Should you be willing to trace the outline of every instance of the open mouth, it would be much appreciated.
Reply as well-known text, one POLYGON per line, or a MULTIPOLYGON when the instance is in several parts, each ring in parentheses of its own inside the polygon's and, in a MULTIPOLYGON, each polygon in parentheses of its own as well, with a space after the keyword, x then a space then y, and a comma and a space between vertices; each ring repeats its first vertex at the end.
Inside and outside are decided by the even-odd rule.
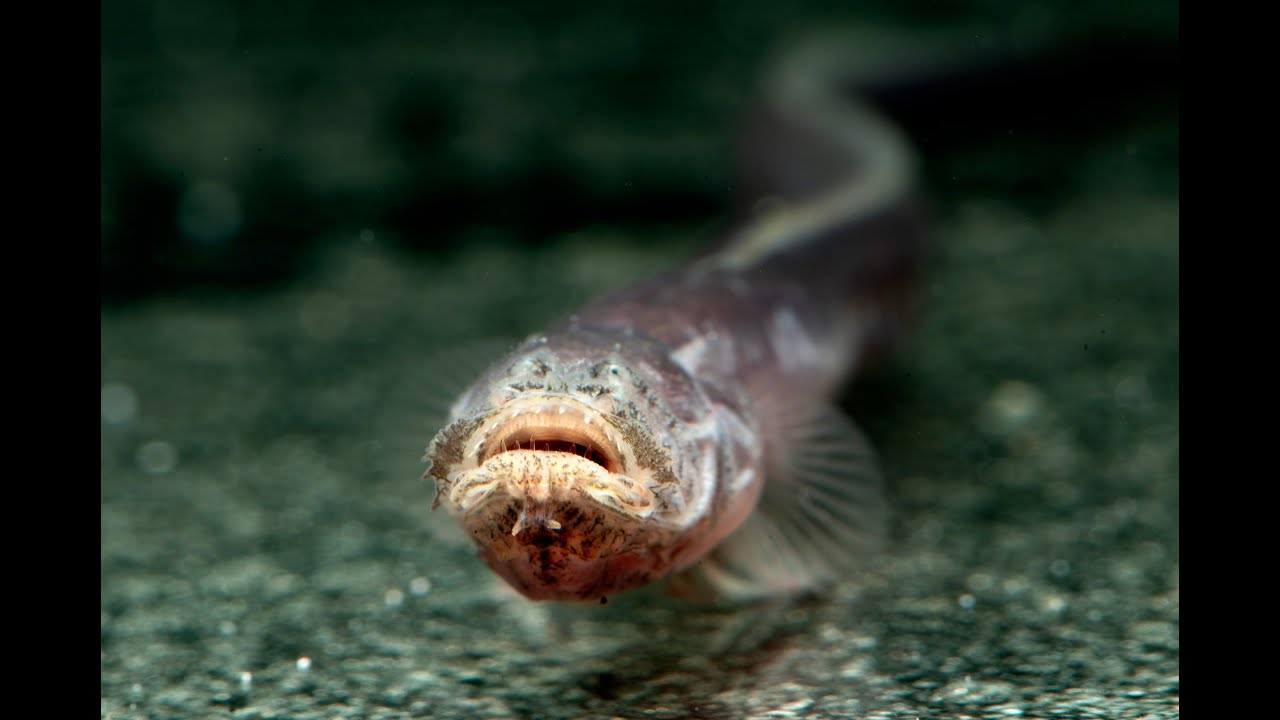
POLYGON ((490 459, 503 453, 517 450, 566 453, 579 456, 600 466, 610 473, 621 473, 623 468, 622 456, 616 436, 600 413, 576 403, 561 401, 532 401, 504 411, 503 416, 486 434, 479 458, 481 466, 490 459))
POLYGON ((447 500, 450 513, 462 518, 467 530, 482 547, 491 542, 507 548, 504 553, 517 551, 512 538, 520 538, 519 548, 551 538, 580 538, 570 531, 577 521, 607 522, 630 527, 674 506, 654 493, 662 481, 652 470, 638 462, 631 438, 635 433, 624 421, 569 398, 536 397, 513 400, 473 425, 464 448, 455 448, 458 460, 443 466, 447 474, 436 476, 439 496, 447 500))

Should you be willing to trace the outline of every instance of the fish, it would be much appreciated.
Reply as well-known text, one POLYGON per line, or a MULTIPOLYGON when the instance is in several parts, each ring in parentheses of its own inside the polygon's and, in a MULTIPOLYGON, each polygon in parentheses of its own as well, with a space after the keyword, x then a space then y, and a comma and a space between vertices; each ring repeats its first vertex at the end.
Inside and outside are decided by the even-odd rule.
POLYGON ((733 220, 689 263, 592 301, 509 352, 460 395, 423 457, 440 506, 456 519, 492 571, 529 600, 594 601, 656 583, 687 597, 759 598, 817 591, 852 574, 885 544, 888 510, 882 473, 869 440, 835 405, 840 392, 858 371, 888 354, 916 314, 918 277, 928 233, 916 184, 918 160, 903 132, 851 90, 849 46, 828 42, 795 50, 773 66, 742 124, 733 220))

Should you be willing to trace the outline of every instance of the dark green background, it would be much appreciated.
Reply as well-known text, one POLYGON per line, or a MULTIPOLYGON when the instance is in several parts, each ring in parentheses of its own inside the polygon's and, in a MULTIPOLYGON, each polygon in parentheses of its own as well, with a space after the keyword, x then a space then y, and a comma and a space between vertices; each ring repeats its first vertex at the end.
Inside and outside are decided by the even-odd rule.
POLYGON ((112 0, 102 6, 102 713, 104 717, 1017 717, 1176 717, 1178 713, 1178 130, 1175 67, 1105 93, 1109 72, 1079 72, 1057 89, 1069 109, 1015 121, 954 100, 908 125, 922 151, 935 228, 921 326, 893 360, 857 387, 847 403, 880 449, 895 510, 892 548, 873 571, 818 600, 746 608, 688 606, 645 592, 586 609, 533 605, 503 591, 431 506, 418 459, 447 396, 497 338, 519 337, 595 294, 681 261, 721 226, 733 192, 726 157, 755 73, 784 37, 837 24, 868 31, 929 31, 983 45, 1071 45, 1086 64, 1092 47, 1131 46, 1175 54, 1178 20, 1173 3, 525 3, 155 3, 112 0))

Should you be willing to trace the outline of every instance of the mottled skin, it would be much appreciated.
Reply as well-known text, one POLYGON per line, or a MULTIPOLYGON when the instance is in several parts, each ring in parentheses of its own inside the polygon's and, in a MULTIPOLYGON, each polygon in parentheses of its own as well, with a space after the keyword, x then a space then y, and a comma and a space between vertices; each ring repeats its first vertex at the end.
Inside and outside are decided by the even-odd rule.
POLYGON ((721 433, 714 421, 714 401, 671 357, 668 349, 654 341, 618 330, 599 330, 567 326, 531 340, 494 368, 454 408, 458 420, 433 444, 432 469, 442 501, 459 516, 491 567, 520 591, 533 598, 591 599, 634 587, 688 565, 700 554, 696 541, 715 517, 706 488, 728 468, 716 443, 721 433), (532 449, 498 452, 500 445, 514 446, 509 429, 522 418, 536 421, 535 438, 571 439, 600 449, 611 475, 597 462, 569 452, 548 452, 532 449), (467 502, 468 482, 479 472, 483 491, 493 489, 480 499, 467 502), (461 481, 456 477, 483 456, 485 473, 477 468, 461 481), (567 417, 577 419, 568 429, 550 426, 567 417))
POLYGON ((742 148, 743 213, 738 225, 696 262, 591 303, 545 334, 537 335, 489 370, 453 407, 453 419, 427 452, 440 503, 459 519, 491 567, 528 598, 588 600, 636 587, 693 566, 753 513, 765 479, 785 460, 790 429, 829 399, 860 361, 886 347, 901 326, 924 235, 903 183, 909 153, 875 116, 847 105, 839 86, 824 75, 831 63, 789 65, 748 119, 742 148))

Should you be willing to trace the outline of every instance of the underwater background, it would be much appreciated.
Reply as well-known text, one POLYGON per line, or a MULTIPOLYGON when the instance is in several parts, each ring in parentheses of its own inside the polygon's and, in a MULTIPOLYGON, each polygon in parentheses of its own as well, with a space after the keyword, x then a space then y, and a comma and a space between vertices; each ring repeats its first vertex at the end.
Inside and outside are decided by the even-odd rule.
POLYGON ((1178 717, 1179 706, 1178 16, 1176 3, 928 2, 362 3, 107 0, 102 6, 101 708, 102 718, 733 718, 1178 717), (882 93, 920 150, 933 233, 918 327, 894 356, 854 384, 843 403, 878 447, 893 510, 890 549, 866 572, 820 597, 747 605, 691 605, 645 590, 589 607, 529 603, 503 587, 432 503, 420 458, 449 400, 492 353, 600 293, 685 261, 723 229, 732 200, 734 127, 763 66, 784 41, 833 27, 1012 48, 1015 66, 1062 47, 1051 72, 950 92, 882 93))

